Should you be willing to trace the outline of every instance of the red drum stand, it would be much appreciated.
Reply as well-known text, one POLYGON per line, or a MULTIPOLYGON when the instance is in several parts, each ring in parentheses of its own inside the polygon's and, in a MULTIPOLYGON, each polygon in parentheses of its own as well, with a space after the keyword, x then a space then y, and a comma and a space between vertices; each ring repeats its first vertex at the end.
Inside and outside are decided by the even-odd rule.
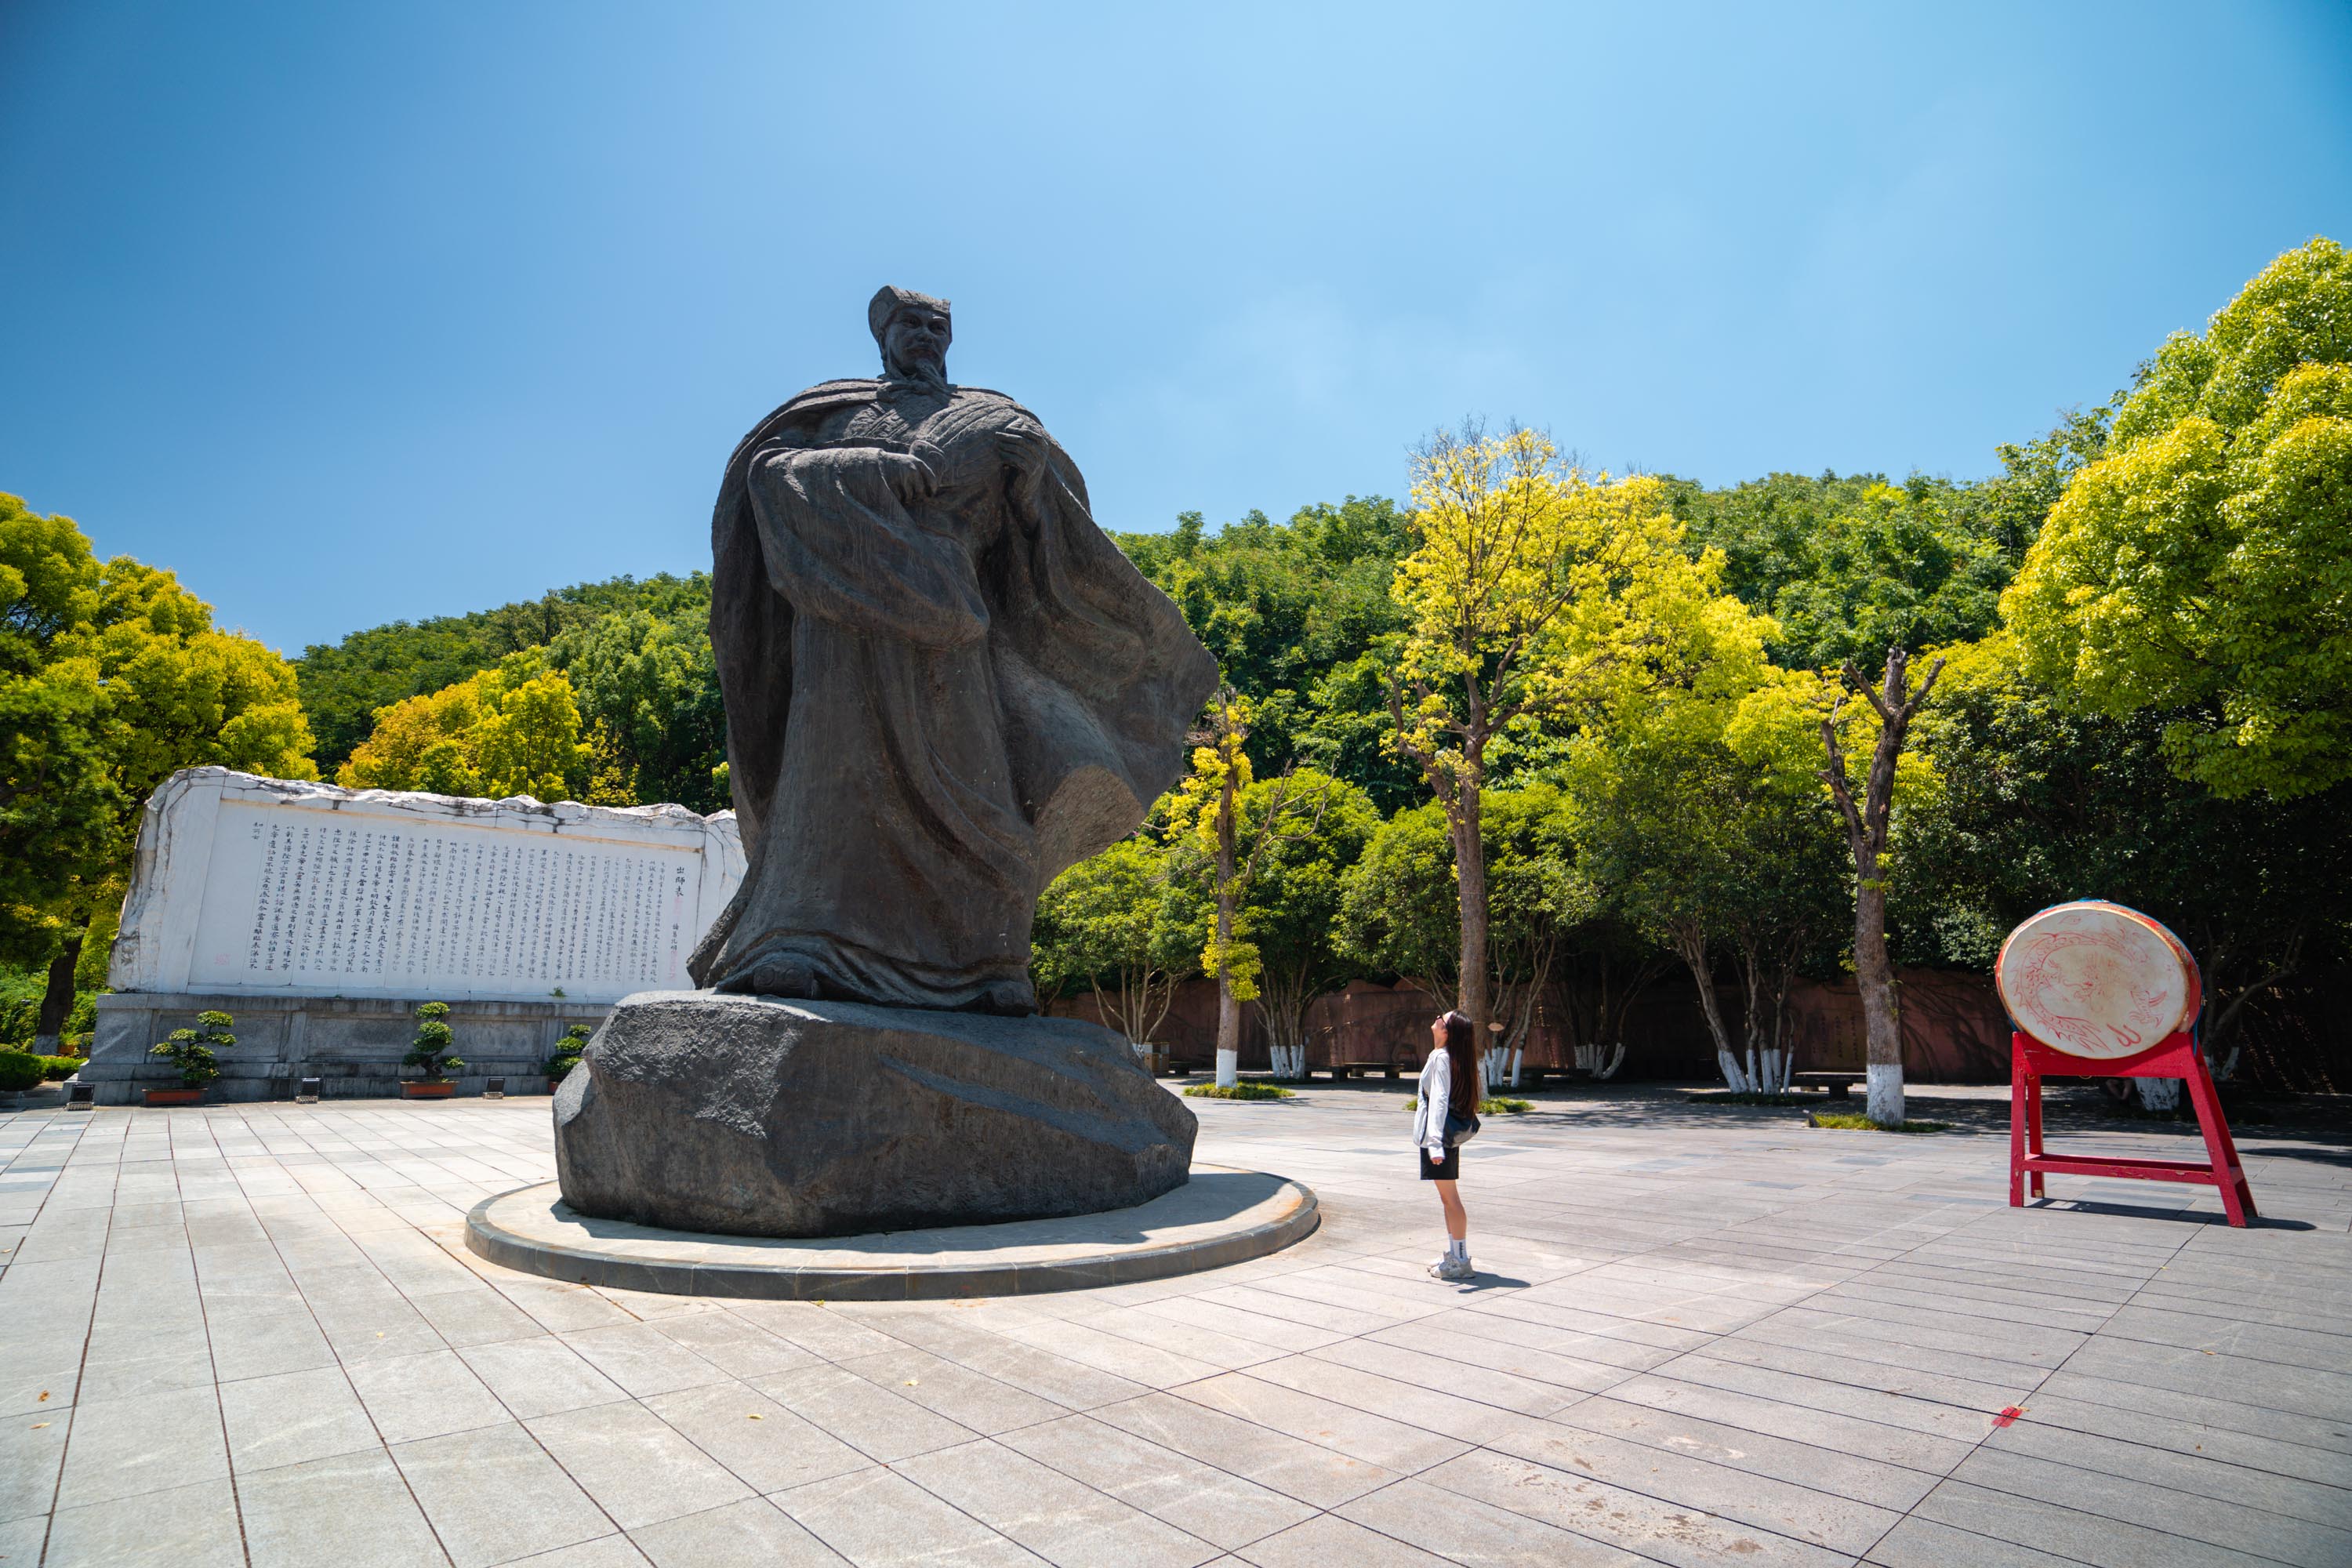
POLYGON ((2052 1173, 2205 1184, 2218 1186, 2230 1225, 2242 1227, 2258 1215, 2248 1182, 2222 1114, 2213 1081, 2190 1034, 2175 1033, 2150 1048, 2126 1058, 2103 1060, 2073 1056, 2052 1049, 2022 1033, 2013 1033, 2010 1206, 2023 1206, 2029 1182, 2033 1198, 2045 1197, 2043 1173, 2052 1173), (2040 1082, 2043 1077, 2105 1078, 2172 1078, 2185 1080, 2209 1154, 2209 1164, 2139 1159, 2052 1155, 2044 1152, 2040 1082))

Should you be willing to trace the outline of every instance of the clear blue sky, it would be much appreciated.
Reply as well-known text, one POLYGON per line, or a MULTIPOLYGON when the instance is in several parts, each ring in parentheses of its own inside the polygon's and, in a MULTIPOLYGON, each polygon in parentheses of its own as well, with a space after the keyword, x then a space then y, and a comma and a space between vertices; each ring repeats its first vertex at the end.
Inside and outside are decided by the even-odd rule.
POLYGON ((223 617, 289 651, 374 622, 481 607, 579 580, 708 565, 708 509, 728 449, 775 402, 820 378, 873 373, 863 302, 886 279, 955 300, 954 379, 1009 391, 1036 409, 1083 466, 1105 525, 1136 530, 1402 489, 1409 445, 1466 413, 1540 424, 1591 459, 1727 482, 1776 469, 1979 474, 2065 405, 2104 398, 2174 329, 2195 328, 2273 255, 2320 233, 2352 243, 2352 5, 2322 4, 1764 6, 1072 6, 493 4, 117 5, 98 0, 0 0, 0 487, 78 519, 100 547, 173 567, 223 617))

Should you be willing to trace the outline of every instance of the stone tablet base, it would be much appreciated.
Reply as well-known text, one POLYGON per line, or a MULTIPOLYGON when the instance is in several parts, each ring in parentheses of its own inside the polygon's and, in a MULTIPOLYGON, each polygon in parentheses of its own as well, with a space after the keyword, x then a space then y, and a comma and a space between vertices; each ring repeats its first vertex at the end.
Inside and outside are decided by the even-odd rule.
POLYGON ((578 1214, 688 1232, 794 1237, 995 1223, 1133 1208, 1184 1184, 1198 1126, 1191 1110, 1150 1079, 1122 1037, 1081 1021, 683 992, 646 992, 618 1003, 555 1098, 555 1152, 562 1198, 578 1214))
MULTIPOLYGON (((194 1026, 196 1013, 211 1009, 230 1014, 237 1044, 218 1053, 222 1076, 206 1098, 230 1101, 291 1100, 304 1077, 320 1078, 324 1097, 398 1097, 402 1061, 415 1030, 415 999, 270 996, 122 991, 98 996, 89 1063, 77 1076, 94 1087, 98 1104, 139 1104, 146 1089, 178 1087, 178 1075, 148 1050, 175 1028, 194 1026)), ((598 1025, 611 1007, 602 1001, 450 1001, 449 1022, 467 1068, 457 1079, 458 1096, 479 1095, 488 1078, 504 1078, 509 1095, 545 1093, 544 1064, 559 1038, 572 1024, 598 1025)))
POLYGON ((466 1243, 475 1254, 504 1267, 571 1282, 644 1291, 743 1299, 870 1300, 937 1300, 1034 1293, 1132 1282, 1216 1268, 1277 1251, 1310 1235, 1320 1223, 1317 1198, 1307 1186, 1276 1175, 1201 1165, 1184 1186, 1137 1207, 1084 1216, 833 1238, 769 1239, 688 1233, 580 1216, 560 1201, 555 1184, 541 1184, 484 1201, 468 1215, 466 1243))

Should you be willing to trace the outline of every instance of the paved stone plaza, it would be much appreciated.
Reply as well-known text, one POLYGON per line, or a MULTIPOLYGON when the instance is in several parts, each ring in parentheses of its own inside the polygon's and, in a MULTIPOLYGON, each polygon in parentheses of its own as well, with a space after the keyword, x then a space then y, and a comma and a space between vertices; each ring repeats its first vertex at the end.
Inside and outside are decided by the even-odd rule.
MULTIPOLYGON (((0 1119, 5 1321, 0 1553, 7 1563, 726 1568, 728 1564, 1921 1564, 2352 1563, 2352 1140, 2289 1121, 2238 1129, 2265 1228, 2222 1227, 2210 1189, 2050 1178, 2058 1209, 2005 1207, 2005 1109, 1976 1090, 1913 1106, 1961 1130, 1910 1138, 1807 1130, 1792 1112, 1694 1106, 1669 1090, 1551 1096, 1476 1143, 1464 1172, 1479 1281, 1446 1287, 1422 1271, 1439 1247, 1433 1198, 1412 1179, 1402 1086, 1319 1087, 1287 1103, 1202 1103, 1200 1159, 1297 1176, 1320 1194, 1324 1228, 1291 1251, 1214 1273, 1088 1292, 949 1304, 736 1303, 593 1290, 498 1270, 463 1249, 467 1207, 553 1171, 546 1100, 23 1112, 0 1119)), ((2078 1141, 2137 1153, 2187 1152, 2172 1131, 2109 1130, 2078 1141)))

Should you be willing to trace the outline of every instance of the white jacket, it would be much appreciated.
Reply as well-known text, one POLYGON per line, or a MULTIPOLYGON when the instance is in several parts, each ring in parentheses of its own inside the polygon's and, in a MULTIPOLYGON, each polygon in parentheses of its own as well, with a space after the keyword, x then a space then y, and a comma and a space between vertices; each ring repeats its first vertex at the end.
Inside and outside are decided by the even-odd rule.
POLYGON ((1428 1152, 1433 1161, 1442 1161, 1448 1151, 1444 1135, 1451 1092, 1451 1062, 1449 1053, 1442 1047, 1432 1051, 1418 1078, 1418 1099, 1413 1125, 1413 1142, 1428 1152))

